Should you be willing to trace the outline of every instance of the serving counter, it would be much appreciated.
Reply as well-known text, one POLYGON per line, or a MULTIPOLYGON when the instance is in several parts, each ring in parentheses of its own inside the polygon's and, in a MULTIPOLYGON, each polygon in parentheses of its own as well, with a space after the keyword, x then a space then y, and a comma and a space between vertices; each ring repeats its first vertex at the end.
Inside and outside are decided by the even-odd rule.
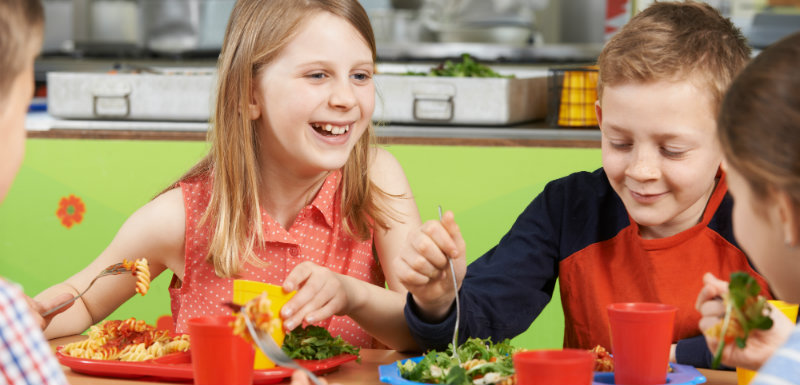
MULTIPOLYGON (((548 126, 544 121, 535 121, 509 126, 492 127, 482 126, 407 125, 375 123, 375 129, 378 143, 387 145, 398 144, 424 145, 553 147, 599 148, 600 132, 595 128, 557 128, 548 126)), ((169 140, 202 141, 206 139, 207 123, 201 122, 72 120, 54 118, 44 113, 30 113, 26 122, 29 138, 73 139, 169 140)))

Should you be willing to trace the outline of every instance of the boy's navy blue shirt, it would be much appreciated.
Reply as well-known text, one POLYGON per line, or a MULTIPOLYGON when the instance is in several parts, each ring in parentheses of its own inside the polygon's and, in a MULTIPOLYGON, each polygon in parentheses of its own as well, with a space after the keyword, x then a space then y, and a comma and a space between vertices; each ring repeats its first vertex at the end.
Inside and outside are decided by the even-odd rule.
MULTIPOLYGON (((764 289, 762 294, 770 298, 765 280, 755 272, 734 239, 731 222, 732 201, 728 195, 724 175, 720 174, 703 216, 697 225, 671 237, 658 239, 641 239, 637 223, 631 220, 621 200, 609 183, 602 168, 592 173, 581 172, 550 182, 541 194, 533 200, 498 244, 470 265, 459 293, 462 306, 459 335, 461 342, 468 337, 491 338, 496 341, 516 336, 526 330, 550 300, 558 278, 565 321, 564 347, 589 349, 599 344, 611 350, 606 305, 617 302, 656 302, 677 305, 674 339, 677 343, 676 357, 679 363, 702 367, 710 367, 711 354, 698 327, 700 315, 693 307, 702 284, 702 275, 707 271, 726 279, 734 271, 746 271, 755 276, 764 289)), ((410 293, 404 312, 411 332, 422 349, 444 349, 450 341, 456 316, 452 310, 442 322, 428 324, 421 317, 410 293)))

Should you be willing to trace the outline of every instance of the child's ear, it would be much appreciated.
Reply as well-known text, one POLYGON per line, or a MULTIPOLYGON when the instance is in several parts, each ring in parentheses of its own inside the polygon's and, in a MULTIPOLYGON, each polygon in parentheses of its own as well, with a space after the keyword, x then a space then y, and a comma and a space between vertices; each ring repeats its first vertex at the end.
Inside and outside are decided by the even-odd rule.
POLYGON ((250 102, 248 106, 249 115, 251 120, 256 120, 260 117, 261 113, 260 100, 258 96, 258 88, 255 84, 251 89, 250 98, 250 102))
POLYGON ((601 126, 602 116, 602 108, 598 99, 595 103, 595 109, 598 125, 599 126, 601 126))
POLYGON ((780 190, 775 193, 775 197, 783 230, 784 240, 787 247, 795 247, 800 245, 800 208, 785 191, 780 190))
POLYGON ((256 103, 251 103, 248 105, 249 111, 249 115, 251 120, 256 120, 260 117, 261 111, 258 104, 256 103))

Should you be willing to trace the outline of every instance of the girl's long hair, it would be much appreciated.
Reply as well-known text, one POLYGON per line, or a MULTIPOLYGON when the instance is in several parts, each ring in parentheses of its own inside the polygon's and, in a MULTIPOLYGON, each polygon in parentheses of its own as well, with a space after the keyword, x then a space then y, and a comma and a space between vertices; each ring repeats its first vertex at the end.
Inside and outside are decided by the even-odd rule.
POLYGON ((796 33, 771 45, 758 55, 741 73, 732 84, 723 101, 718 121, 718 133, 726 161, 746 179, 755 195, 763 200, 776 189, 785 191, 795 203, 800 205, 800 75, 797 69, 800 62, 800 33, 796 33))
MULTIPOLYGON (((245 263, 260 263, 253 252, 257 244, 264 244, 265 236, 260 215, 259 192, 259 148, 256 122, 249 119, 249 105, 257 76, 262 68, 269 65, 298 32, 306 18, 318 12, 327 12, 349 21, 362 36, 376 58, 375 40, 367 14, 357 0, 238 0, 231 14, 218 64, 218 83, 215 107, 208 136, 211 146, 209 153, 174 184, 195 178, 211 176, 213 188, 209 205, 200 223, 211 225, 211 232, 207 260, 213 263, 217 276, 234 277, 245 263)), ((344 230, 356 239, 369 239, 375 226, 388 229, 388 220, 393 217, 384 199, 389 195, 373 184, 367 174, 370 152, 375 139, 371 123, 355 146, 343 169, 339 193, 344 230)))

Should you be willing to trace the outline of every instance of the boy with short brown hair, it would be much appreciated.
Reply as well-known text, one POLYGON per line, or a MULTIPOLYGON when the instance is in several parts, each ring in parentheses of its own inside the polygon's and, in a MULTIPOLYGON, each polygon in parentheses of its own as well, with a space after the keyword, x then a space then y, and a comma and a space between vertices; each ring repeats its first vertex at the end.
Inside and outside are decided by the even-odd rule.
MULTIPOLYGON (((34 60, 41 48, 44 21, 42 5, 39 0, 1 0, 0 5, 0 89, 0 202, 2 202, 21 163, 25 142, 25 117, 34 91, 34 60)), ((67 384, 64 373, 52 354, 36 320, 42 318, 32 313, 21 290, 16 286, 0 278, 0 379, 9 384, 67 384)))
MULTIPOLYGON (((749 59, 749 49, 740 32, 710 6, 695 2, 658 2, 636 15, 607 44, 599 58, 599 98, 596 109, 601 132, 602 168, 592 173, 582 172, 551 182, 525 210, 499 244, 469 266, 459 292, 464 310, 459 336, 509 338, 526 330, 550 299, 558 278, 565 317, 564 347, 589 349, 599 344, 611 349, 606 306, 618 302, 655 302, 673 304, 679 309, 676 315, 672 361, 708 368, 711 359, 697 324, 699 317, 693 303, 706 270, 723 277, 741 269, 750 272, 766 287, 736 243, 731 230, 731 202, 720 166, 722 156, 716 135, 716 116, 724 90, 749 59)), ((442 222, 429 221, 410 241, 425 259, 406 256, 396 268, 410 293, 405 314, 413 335, 424 348, 445 348, 454 324, 453 291, 447 257, 453 258, 463 278, 465 247, 451 213, 442 222)))
POLYGON ((670 81, 693 80, 698 88, 710 92, 713 112, 716 117, 722 99, 730 83, 749 61, 751 51, 740 31, 727 19, 720 16, 718 12, 706 3, 688 2, 678 5, 664 2, 654 4, 637 15, 635 21, 628 24, 607 43, 598 59, 599 75, 598 84, 598 96, 601 100, 605 86, 629 83, 646 83, 660 80, 670 81))

